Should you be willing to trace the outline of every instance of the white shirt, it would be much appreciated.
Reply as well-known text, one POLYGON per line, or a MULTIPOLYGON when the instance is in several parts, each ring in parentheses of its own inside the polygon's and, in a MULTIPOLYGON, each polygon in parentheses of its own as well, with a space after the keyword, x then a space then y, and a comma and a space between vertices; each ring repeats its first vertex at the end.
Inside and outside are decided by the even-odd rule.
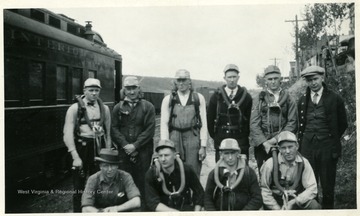
POLYGON ((317 92, 315 92, 311 91, 310 96, 311 94, 311 99, 314 103, 313 99, 316 93, 318 94, 317 101, 315 101, 315 104, 318 104, 319 100, 320 101, 323 91, 324 88, 322 86, 321 89, 317 92))
POLYGON ((225 87, 225 92, 226 92, 228 97, 230 98, 231 92, 232 90, 233 92, 233 98, 235 96, 238 90, 238 86, 237 85, 235 89, 232 89, 228 88, 228 86, 225 87))
MULTIPOLYGON (((168 125, 170 113, 170 95, 166 95, 168 96, 165 96, 162 102, 161 109, 160 131, 160 139, 169 139, 169 130, 168 125)), ((200 134, 201 146, 206 148, 207 144, 208 134, 207 127, 206 108, 206 104, 205 99, 203 95, 199 93, 197 93, 199 97, 200 107, 199 105, 200 116, 202 124, 202 126, 200 130, 200 134)), ((179 99, 182 106, 185 106, 188 100, 190 93, 190 91, 184 94, 178 91, 179 99)))
POLYGON ((278 102, 279 101, 280 93, 282 89, 280 87, 279 90, 275 92, 271 91, 273 90, 267 89, 267 90, 269 93, 273 95, 275 99, 274 102, 278 102))

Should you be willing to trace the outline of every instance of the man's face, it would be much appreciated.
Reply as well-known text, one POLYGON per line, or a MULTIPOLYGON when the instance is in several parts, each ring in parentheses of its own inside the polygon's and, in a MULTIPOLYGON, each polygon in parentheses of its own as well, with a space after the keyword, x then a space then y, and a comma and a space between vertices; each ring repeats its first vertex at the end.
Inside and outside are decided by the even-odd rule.
POLYGON ((113 164, 101 162, 100 165, 100 169, 104 176, 105 176, 110 179, 114 177, 116 173, 117 168, 118 170, 118 166, 117 164, 113 164))
POLYGON ((159 161, 161 165, 164 169, 167 169, 173 166, 174 166, 175 157, 176 157, 174 150, 173 150, 170 148, 163 148, 158 151, 158 153, 159 161))
POLYGON ((282 154, 284 158, 287 162, 291 162, 295 161, 296 155, 297 155, 298 147, 296 143, 297 142, 291 141, 283 141, 280 146, 279 149, 280 153, 282 154))
POLYGON ((322 87, 322 83, 324 79, 323 75, 315 74, 317 75, 307 76, 306 79, 307 85, 308 85, 310 89, 314 92, 318 92, 321 88, 322 87))
POLYGON ((231 89, 232 89, 236 88, 239 78, 239 74, 237 72, 233 71, 229 71, 225 73, 224 79, 226 82, 227 87, 231 89))
POLYGON ((240 152, 235 150, 222 150, 221 153, 223 160, 227 165, 232 166, 236 165, 240 152))
POLYGON ((126 86, 124 90, 125 95, 131 100, 135 100, 139 98, 140 91, 140 87, 138 86, 126 86))
POLYGON ((92 102, 96 101, 98 99, 100 92, 100 88, 96 87, 87 87, 83 89, 84 94, 86 99, 92 102))
POLYGON ((181 92, 185 92, 190 89, 191 85, 191 80, 187 78, 179 78, 175 80, 176 85, 179 91, 181 92))
POLYGON ((281 75, 277 73, 270 73, 265 76, 265 84, 267 85, 268 89, 269 89, 274 92, 279 90, 281 83, 281 75))

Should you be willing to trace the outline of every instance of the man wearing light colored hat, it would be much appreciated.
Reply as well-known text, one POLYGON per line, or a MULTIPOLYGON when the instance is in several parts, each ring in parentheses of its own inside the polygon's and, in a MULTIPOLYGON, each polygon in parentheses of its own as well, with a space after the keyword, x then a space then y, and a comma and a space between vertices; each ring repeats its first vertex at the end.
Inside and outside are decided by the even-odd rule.
POLYGON ((276 136, 282 131, 289 131, 293 133, 297 132, 298 117, 297 110, 297 106, 295 100, 289 95, 288 91, 281 88, 281 73, 279 68, 274 65, 270 65, 265 69, 264 74, 266 89, 260 92, 258 97, 254 101, 251 114, 250 127, 251 144, 254 148, 255 156, 259 170, 264 162, 271 157, 270 149, 276 145, 276 136))
POLYGON ((151 103, 141 98, 141 90, 139 80, 134 76, 127 76, 123 82, 124 99, 117 104, 115 106, 112 112, 112 117, 111 134, 113 142, 117 145, 120 157, 121 157, 120 166, 121 169, 131 174, 142 195, 142 209, 145 210, 144 202, 145 184, 144 180, 146 171, 149 169, 153 150, 153 138, 155 131, 155 108, 151 103))
POLYGON ((300 97, 298 104, 299 116, 299 140, 301 152, 309 161, 314 170, 317 182, 321 184, 323 196, 322 205, 323 209, 330 209, 334 208, 334 192, 336 173, 336 168, 338 160, 341 154, 341 144, 340 140, 348 125, 346 111, 343 99, 337 94, 328 88, 324 81, 325 69, 318 66, 310 66, 301 71, 301 76, 305 79, 308 86, 304 95, 300 97))
POLYGON ((146 203, 150 211, 200 211, 203 205, 203 201, 204 191, 196 174, 192 167, 187 164, 183 163, 176 151, 175 143, 170 140, 160 140, 154 151, 156 151, 154 165, 150 168, 146 174, 146 203))
POLYGON ((257 210, 261 208, 262 204, 262 200, 261 191, 257 180, 257 176, 254 170, 246 165, 245 155, 242 157, 240 148, 236 140, 231 138, 227 138, 222 141, 219 148, 221 158, 214 169, 209 173, 206 186, 204 204, 205 210, 210 211, 222 211, 257 210))
MULTIPOLYGON (((67 111, 63 130, 64 134, 63 139, 73 159, 73 182, 75 191, 80 191, 84 189, 86 178, 99 170, 98 166, 94 161, 94 157, 98 155, 101 148, 105 147, 110 148, 111 146, 110 128, 111 122, 111 115, 108 106, 103 104, 102 100, 99 97, 100 91, 102 87, 99 80, 94 78, 89 78, 84 82, 83 95, 75 97, 78 102, 71 105, 67 111)), ((81 193, 73 193, 73 212, 81 212, 81 193)))
POLYGON ((200 176, 202 162, 206 156, 206 147, 208 136, 206 114, 206 105, 205 98, 199 93, 193 91, 192 85, 190 77, 190 72, 184 69, 181 69, 175 72, 174 88, 171 94, 164 97, 161 107, 161 113, 160 136, 161 139, 169 139, 173 141, 183 161, 193 167, 199 178, 200 176))
POLYGON ((261 168, 261 180, 260 185, 265 209, 270 210, 281 210, 304 209, 321 209, 321 207, 315 199, 318 191, 314 173, 309 161, 298 153, 299 145, 296 136, 292 132, 284 131, 277 136, 278 141, 279 153, 273 150, 273 157, 267 160, 261 168))
POLYGON ((107 149, 101 149, 99 157, 95 157, 95 160, 99 162, 100 171, 89 177, 84 191, 82 197, 82 212, 122 212, 135 211, 139 210, 141 204, 140 197, 140 193, 133 180, 130 174, 117 168, 120 160, 117 150, 107 149))
POLYGON ((207 111, 208 130, 210 135, 214 142, 216 152, 215 159, 217 162, 220 158, 219 149, 220 144, 223 139, 230 138, 236 139, 243 153, 248 157, 249 155, 249 134, 250 130, 249 127, 252 102, 251 96, 247 91, 245 87, 241 87, 238 83, 240 76, 240 69, 234 64, 229 64, 225 66, 223 73, 226 84, 218 88, 215 94, 211 96, 207 111))

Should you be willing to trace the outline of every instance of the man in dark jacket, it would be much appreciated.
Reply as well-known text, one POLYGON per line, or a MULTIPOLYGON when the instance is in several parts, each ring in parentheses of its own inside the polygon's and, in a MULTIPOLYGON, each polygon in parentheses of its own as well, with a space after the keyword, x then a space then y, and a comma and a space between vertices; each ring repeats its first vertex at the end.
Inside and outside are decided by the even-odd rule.
POLYGON ((262 202, 261 190, 258 184, 257 177, 254 170, 247 166, 245 158, 241 156, 241 151, 236 140, 229 138, 222 141, 219 149, 220 151, 221 157, 214 170, 211 171, 208 176, 205 192, 204 206, 206 211, 241 210, 257 210, 261 208, 262 202))
POLYGON ((140 88, 138 79, 133 76, 129 76, 124 79, 124 92, 125 96, 124 100, 119 102, 114 108, 112 112, 112 120, 111 133, 112 139, 117 146, 121 160, 119 166, 123 170, 131 174, 137 187, 139 188, 142 196, 142 209, 145 209, 143 197, 145 192, 144 186, 145 172, 149 169, 153 151, 153 138, 155 130, 155 110, 153 105, 149 102, 140 98, 140 88))
POLYGON ((314 170, 315 175, 317 182, 321 184, 323 196, 323 201, 322 205, 324 209, 332 209, 334 206, 334 192, 336 173, 336 168, 338 160, 341 154, 341 144, 340 139, 347 127, 347 117, 343 99, 339 95, 328 89, 324 82, 324 76, 325 72, 324 68, 317 66, 310 66, 301 72, 301 76, 305 78, 308 86, 305 94, 300 99, 298 103, 299 117, 300 126, 298 135, 300 146, 300 151, 309 161, 314 170))
POLYGON ((219 88, 216 93, 211 96, 207 112, 207 116, 208 130, 211 137, 214 141, 216 151, 215 160, 219 161, 219 147, 222 140, 228 138, 236 139, 243 153, 248 157, 249 155, 249 133, 250 131, 249 126, 252 103, 251 95, 247 92, 246 88, 242 87, 237 84, 240 77, 239 74, 239 70, 237 66, 233 64, 228 64, 224 70, 224 79, 227 84, 219 88))
POLYGON ((182 162, 179 155, 176 152, 174 143, 170 140, 161 140, 155 150, 156 151, 154 165, 150 168, 146 174, 145 184, 146 196, 146 204, 151 211, 200 211, 203 205, 204 191, 194 170, 188 165, 182 162))
POLYGON ((282 131, 289 131, 293 133, 297 133, 298 116, 296 103, 286 90, 281 89, 281 75, 280 70, 277 66, 271 65, 265 69, 264 76, 266 86, 267 86, 265 91, 261 91, 259 95, 254 102, 251 115, 250 130, 251 143, 255 148, 255 156, 259 170, 264 162, 271 157, 270 147, 275 147, 277 140, 277 135, 282 131))

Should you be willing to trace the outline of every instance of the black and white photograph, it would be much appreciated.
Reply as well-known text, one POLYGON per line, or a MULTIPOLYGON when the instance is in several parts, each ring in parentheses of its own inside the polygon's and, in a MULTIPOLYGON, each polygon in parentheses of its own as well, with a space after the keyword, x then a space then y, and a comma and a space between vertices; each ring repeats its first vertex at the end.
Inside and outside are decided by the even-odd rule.
POLYGON ((249 1, 236 0, 212 1, 193 0, 181 1, 162 0, 112 1, 90 0, 51 2, 40 0, 30 2, 3 0, 1 4, 3 30, 2 37, 1 104, 1 137, 3 144, 2 204, 1 213, 10 214, 50 213, 179 212, 243 212, 251 214, 266 214, 270 211, 280 214, 306 210, 314 214, 358 215, 358 171, 357 161, 356 90, 358 79, 354 69, 359 65, 355 58, 356 13, 359 9, 359 2, 342 0, 332 1, 297 1, 293 0, 249 1))

